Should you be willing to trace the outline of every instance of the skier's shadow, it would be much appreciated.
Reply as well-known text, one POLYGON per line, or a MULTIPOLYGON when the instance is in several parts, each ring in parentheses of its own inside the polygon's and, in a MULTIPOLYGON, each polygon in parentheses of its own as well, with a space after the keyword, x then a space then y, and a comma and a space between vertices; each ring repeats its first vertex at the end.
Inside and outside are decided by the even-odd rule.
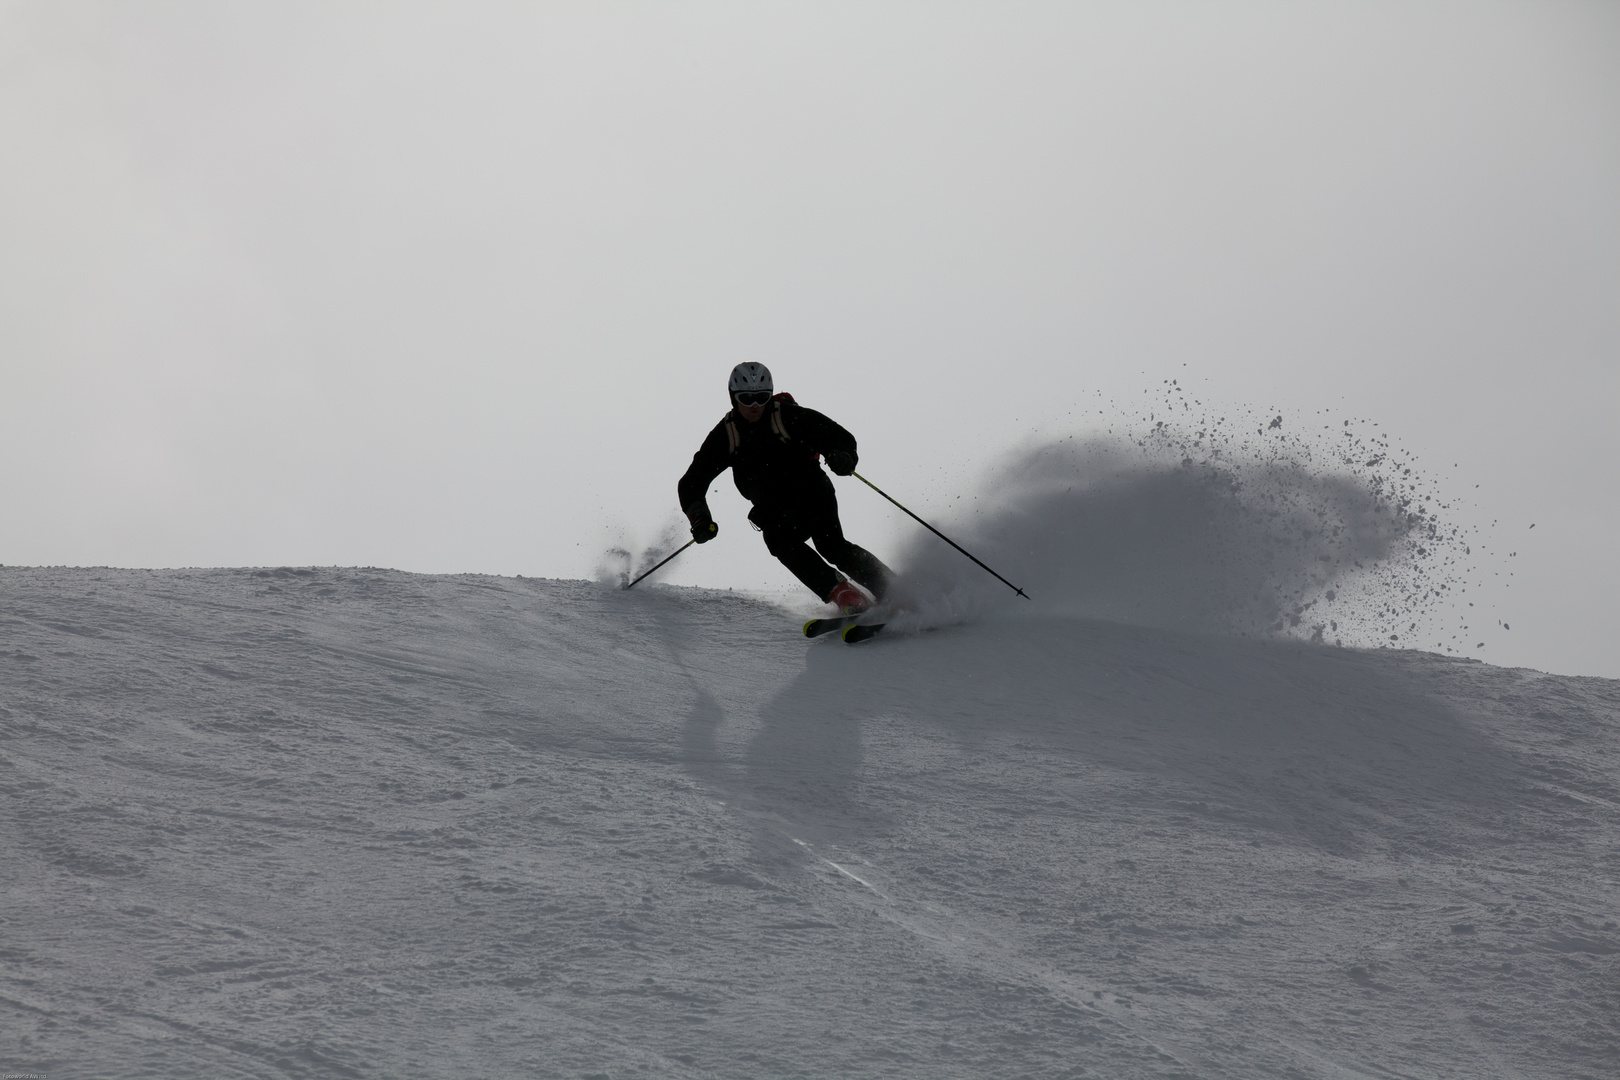
POLYGON ((1444 689, 1459 669, 1455 663, 1416 654, 1374 653, 1217 639, 1076 620, 1031 620, 888 642, 870 651, 812 645, 803 670, 766 703, 734 784, 741 799, 806 839, 846 839, 890 832, 910 800, 950 798, 950 791, 906 761, 916 735, 943 734, 965 753, 962 776, 996 785, 1042 782, 1036 776, 975 775, 973 761, 997 761, 1009 742, 1038 752, 1042 758, 1132 776, 1149 804, 1194 806, 1193 813, 1240 819, 1249 827, 1328 850, 1348 851, 1421 818, 1474 817, 1515 786, 1517 764, 1450 709, 1444 689), (914 735, 863 747, 891 719, 914 735))
POLYGON ((842 644, 790 642, 762 656, 757 644, 759 633, 780 631, 780 612, 745 608, 740 619, 709 627, 704 647, 695 650, 690 641, 694 617, 682 609, 695 599, 655 592, 639 597, 637 610, 692 694, 679 730, 676 752, 683 770, 728 804, 753 818, 766 848, 791 849, 790 839, 812 839, 872 816, 861 812, 854 794, 862 758, 860 710, 845 703, 861 699, 836 693, 849 676, 836 670, 842 644), (726 735, 728 724, 746 725, 757 708, 760 727, 740 747, 726 735), (748 657, 743 665, 722 662, 731 656, 748 657))
POLYGON ((848 685, 834 646, 810 646, 804 670, 763 705, 760 716, 761 727, 749 743, 743 761, 738 793, 750 806, 778 817, 805 840, 882 826, 886 819, 861 801, 858 789, 863 758, 862 729, 868 713, 857 692, 843 699, 828 689, 848 685))
POLYGON ((694 700, 682 726, 680 753, 682 765, 688 773, 711 787, 726 788, 732 783, 732 769, 718 746, 718 733, 724 721, 724 711, 719 701, 677 658, 677 665, 690 683, 694 694, 694 700))

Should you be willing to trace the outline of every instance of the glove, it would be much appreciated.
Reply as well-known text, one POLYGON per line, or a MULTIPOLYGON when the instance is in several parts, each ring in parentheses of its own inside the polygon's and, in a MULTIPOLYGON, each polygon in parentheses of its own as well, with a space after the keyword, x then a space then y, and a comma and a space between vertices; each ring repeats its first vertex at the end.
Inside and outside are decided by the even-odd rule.
POLYGON ((848 476, 852 474, 856 466, 856 456, 852 451, 838 450, 826 454, 827 465, 836 476, 848 476))
POLYGON ((694 541, 702 545, 717 536, 718 526, 712 519, 706 500, 699 499, 682 509, 691 526, 691 533, 694 541))

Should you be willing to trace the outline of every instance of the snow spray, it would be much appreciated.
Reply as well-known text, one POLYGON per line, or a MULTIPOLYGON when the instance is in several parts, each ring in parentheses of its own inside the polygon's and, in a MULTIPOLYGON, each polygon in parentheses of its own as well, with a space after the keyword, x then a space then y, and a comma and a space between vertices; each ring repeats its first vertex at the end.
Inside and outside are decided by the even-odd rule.
POLYGON ((626 540, 604 551, 595 568, 595 577, 598 583, 620 589, 627 588, 632 581, 639 581, 643 575, 649 575, 675 549, 687 527, 684 516, 672 515, 653 542, 643 548, 638 556, 632 552, 633 542, 626 540))
MULTIPOLYGON (((1174 386, 1165 393, 1169 408, 1115 423, 1110 433, 1053 440, 1021 450, 999 469, 974 504, 978 509, 951 522, 951 529, 1031 589, 1045 610, 1130 624, 1243 637, 1293 638, 1327 644, 1415 646, 1431 609, 1464 589, 1470 547, 1461 529, 1442 520, 1445 508, 1423 477, 1369 422, 1345 420, 1308 433, 1297 431, 1278 413, 1237 410, 1216 417, 1195 411, 1174 386)), ((963 570, 959 557, 928 536, 916 536, 897 562, 904 585, 898 630, 970 621, 1006 604, 1005 598, 963 570)))

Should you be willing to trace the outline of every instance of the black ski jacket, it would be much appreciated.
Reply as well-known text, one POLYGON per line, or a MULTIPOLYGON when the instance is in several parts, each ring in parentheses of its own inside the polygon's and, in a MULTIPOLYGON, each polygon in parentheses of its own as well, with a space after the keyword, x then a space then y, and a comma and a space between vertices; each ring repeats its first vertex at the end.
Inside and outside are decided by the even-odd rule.
POLYGON ((761 510, 788 509, 801 502, 833 495, 832 482, 820 467, 819 456, 841 450, 856 454, 856 440, 847 430, 819 412, 797 405, 788 394, 777 394, 758 423, 747 423, 732 409, 708 435, 677 486, 681 506, 695 521, 710 519, 705 496, 710 483, 729 466, 736 486, 742 495, 761 510))

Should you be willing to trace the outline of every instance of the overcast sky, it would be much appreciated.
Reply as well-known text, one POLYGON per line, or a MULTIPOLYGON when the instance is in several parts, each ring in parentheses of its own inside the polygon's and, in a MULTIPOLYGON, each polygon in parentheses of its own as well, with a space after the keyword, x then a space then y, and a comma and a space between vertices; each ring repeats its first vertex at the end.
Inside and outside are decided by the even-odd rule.
MULTIPOLYGON (((1493 637, 1487 660, 1620 677, 1620 5, 1609 3, 690 3, 4 3, 0 29, 0 562, 15 564, 209 565, 332 564, 585 577, 616 535, 650 542, 674 511, 674 481, 725 407, 725 375, 740 360, 767 362, 782 388, 856 432, 866 474, 924 512, 977 485, 1010 448, 1085 430, 1173 378, 1222 406, 1374 419, 1515 555, 1512 590, 1492 597, 1515 630, 1493 637)), ((678 562, 677 584, 791 587, 725 493, 713 500, 723 537, 678 562)), ((914 528, 864 488, 840 486, 848 533, 884 555, 914 528)))

